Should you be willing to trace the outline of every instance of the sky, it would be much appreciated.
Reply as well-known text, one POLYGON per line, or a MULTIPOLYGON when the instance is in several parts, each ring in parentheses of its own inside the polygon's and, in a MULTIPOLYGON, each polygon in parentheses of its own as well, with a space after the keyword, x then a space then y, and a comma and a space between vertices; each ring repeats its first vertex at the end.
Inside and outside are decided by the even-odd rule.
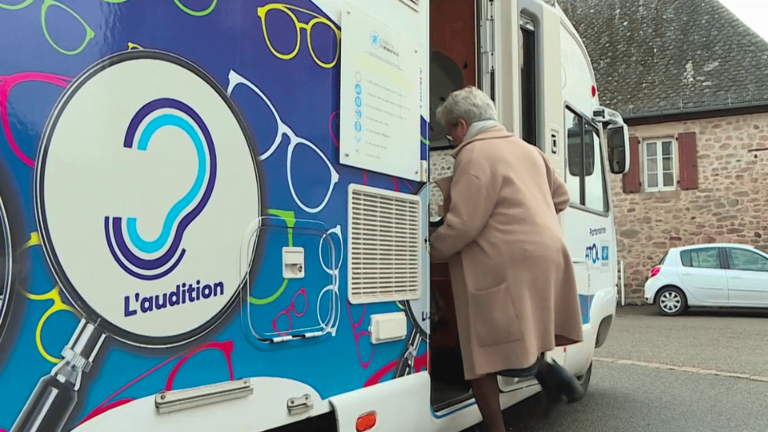
POLYGON ((768 40, 768 0, 720 0, 720 2, 728 8, 738 17, 766 40, 768 40))

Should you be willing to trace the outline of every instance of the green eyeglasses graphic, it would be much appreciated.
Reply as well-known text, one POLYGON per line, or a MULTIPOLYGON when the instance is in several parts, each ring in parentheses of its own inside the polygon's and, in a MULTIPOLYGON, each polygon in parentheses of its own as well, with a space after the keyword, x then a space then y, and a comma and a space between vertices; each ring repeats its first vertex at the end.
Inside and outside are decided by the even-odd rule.
MULTIPOLYGON (((41 13, 40 17, 42 29, 45 36, 50 45, 62 54, 69 55, 76 55, 83 51, 91 40, 95 37, 95 32, 84 19, 68 6, 56 0, 42 0, 41 13), (83 27, 85 31, 84 37, 77 48, 72 49, 68 49, 61 46, 54 39, 49 32, 47 24, 47 14, 52 6, 60 9, 66 12, 76 19, 83 27)), ((218 0, 213 0, 207 9, 199 11, 193 10, 184 5, 181 0, 173 0, 176 5, 184 12, 189 15, 199 17, 205 16, 211 13, 217 5, 218 0)), ((7 4, 0 2, 0 9, 15 11, 23 9, 33 4, 36 0, 25 0, 18 4, 7 4)), ((128 2, 130 0, 101 0, 106 3, 117 4, 128 2)))

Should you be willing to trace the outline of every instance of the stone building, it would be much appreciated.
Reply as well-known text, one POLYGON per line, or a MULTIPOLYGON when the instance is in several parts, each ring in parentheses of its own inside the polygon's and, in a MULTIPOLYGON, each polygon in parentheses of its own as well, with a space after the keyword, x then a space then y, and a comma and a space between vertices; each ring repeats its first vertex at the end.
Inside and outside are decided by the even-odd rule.
POLYGON ((717 0, 557 0, 584 41, 594 67, 601 104, 619 111, 630 127, 632 169, 622 178, 615 177, 612 186, 617 226, 619 257, 625 264, 627 301, 631 303, 643 303, 643 285, 651 268, 657 264, 670 247, 701 243, 724 242, 745 243, 768 249, 768 43, 752 31, 717 0))

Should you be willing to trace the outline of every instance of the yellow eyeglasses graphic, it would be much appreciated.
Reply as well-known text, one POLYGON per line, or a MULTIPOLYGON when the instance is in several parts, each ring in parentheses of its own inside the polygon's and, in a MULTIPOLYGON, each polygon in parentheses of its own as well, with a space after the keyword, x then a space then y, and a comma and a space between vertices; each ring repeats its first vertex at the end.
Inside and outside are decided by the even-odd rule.
POLYGON ((315 13, 299 7, 277 3, 272 3, 257 9, 257 13, 261 19, 262 27, 266 42, 271 52, 277 57, 284 60, 289 60, 295 57, 300 49, 301 41, 301 29, 305 29, 307 34, 307 43, 311 54, 316 63, 323 68, 333 68, 337 63, 339 58, 341 30, 337 27, 329 20, 315 13), (283 14, 288 16, 294 23, 296 30, 296 44, 291 52, 282 53, 277 50, 270 39, 267 28, 267 20, 274 22, 283 14), (312 29, 317 25, 328 27, 332 31, 335 36, 333 51, 333 60, 326 62, 320 59, 313 48, 312 37, 312 29), (310 15, 313 17, 308 23, 301 23, 294 12, 299 12, 310 15))
MULTIPOLYGON (((36 344, 39 352, 45 359, 55 364, 60 362, 61 358, 54 357, 45 349, 42 338, 42 332, 47 321, 55 312, 66 311, 72 313, 79 319, 80 315, 73 307, 69 306, 63 302, 59 285, 53 287, 50 291, 43 294, 35 294, 22 290, 24 295, 29 299, 33 301, 51 301, 53 302, 38 320, 35 336, 36 344)), ((24 250, 34 246, 40 246, 40 238, 38 232, 32 232, 29 241, 21 248, 24 250)))

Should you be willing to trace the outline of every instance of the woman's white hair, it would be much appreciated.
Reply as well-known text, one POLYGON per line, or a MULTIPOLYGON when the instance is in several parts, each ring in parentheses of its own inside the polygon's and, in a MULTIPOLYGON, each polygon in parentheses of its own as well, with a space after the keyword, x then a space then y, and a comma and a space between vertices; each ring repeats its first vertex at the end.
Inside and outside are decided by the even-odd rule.
POLYGON ((468 86, 450 94, 446 101, 435 111, 438 118, 446 127, 455 125, 459 119, 463 119, 470 125, 475 122, 489 120, 498 121, 496 108, 494 103, 484 92, 473 86, 468 86))

